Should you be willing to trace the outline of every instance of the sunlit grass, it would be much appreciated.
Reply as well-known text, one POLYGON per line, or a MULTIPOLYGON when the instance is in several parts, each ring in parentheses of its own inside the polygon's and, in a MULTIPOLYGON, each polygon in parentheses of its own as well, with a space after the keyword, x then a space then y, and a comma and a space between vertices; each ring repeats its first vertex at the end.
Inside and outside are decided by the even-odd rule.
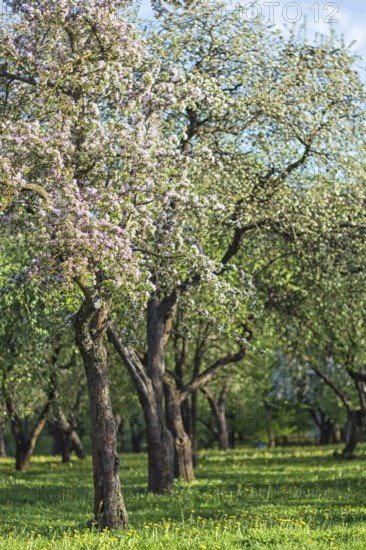
POLYGON ((1 459, 0 496, 0 549, 83 548, 169 549, 315 548, 320 549, 366 549, 366 448, 360 448, 358 460, 348 462, 334 461, 331 448, 319 448, 296 448, 269 450, 252 450, 242 449, 225 453, 214 451, 201 451, 196 481, 191 484, 177 483, 174 495, 157 496, 146 493, 146 455, 123 455, 121 476, 130 519, 130 528, 122 533, 90 532, 86 527, 87 520, 91 518, 92 502, 92 485, 91 460, 79 461, 75 459, 71 467, 60 463, 57 457, 34 457, 30 471, 26 473, 15 472, 12 459, 1 459))

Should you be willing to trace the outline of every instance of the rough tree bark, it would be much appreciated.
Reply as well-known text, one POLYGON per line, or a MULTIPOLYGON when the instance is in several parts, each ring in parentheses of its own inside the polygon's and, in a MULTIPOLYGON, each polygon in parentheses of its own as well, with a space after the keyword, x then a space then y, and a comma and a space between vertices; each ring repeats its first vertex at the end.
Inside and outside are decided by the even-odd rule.
MULTIPOLYGON (((122 337, 116 325, 111 321, 109 321, 108 336, 126 367, 135 385, 139 399, 144 413, 146 428, 146 436, 148 448, 148 487, 149 491, 160 494, 164 493, 168 493, 172 491, 174 482, 174 460, 173 439, 171 434, 167 428, 163 417, 162 400, 158 403, 158 396, 152 381, 135 351, 124 346, 122 337)), ((158 387, 160 381, 156 380, 158 387)))
POLYGON ((166 396, 167 412, 166 410, 168 427, 173 436, 174 444, 174 471, 175 477, 180 478, 188 482, 194 480, 193 453, 193 449, 191 440, 187 434, 183 422, 181 402, 179 398, 179 394, 174 382, 169 378, 165 376, 164 383, 164 387, 166 396))
MULTIPOLYGON (((109 320, 108 336, 126 367, 135 385, 139 399, 143 409, 145 418, 148 450, 148 486, 150 491, 157 493, 169 492, 173 489, 174 473, 188 481, 192 479, 193 463, 192 443, 185 431, 181 413, 182 403, 199 388, 206 384, 211 380, 215 373, 227 365, 241 360, 245 354, 245 348, 240 348, 238 352, 220 358, 180 389, 176 387, 172 393, 169 380, 165 374, 164 351, 164 346, 171 329, 172 310, 158 302, 149 304, 148 321, 148 349, 145 369, 142 361, 135 351, 124 346, 123 339, 119 330, 113 321, 109 320), (169 409, 176 412, 170 414, 172 420, 171 425, 175 424, 175 434, 179 434, 179 453, 182 458, 174 460, 174 449, 173 436, 166 425, 163 412, 163 390, 169 394, 169 409), (182 463, 182 471, 176 471, 182 463)), ((227 442, 222 444, 228 446, 228 433, 227 442)))
POLYGON ((108 299, 103 299, 99 296, 95 297, 84 292, 85 299, 78 312, 75 319, 75 331, 76 343, 83 358, 87 381, 90 405, 94 490, 94 518, 91 523, 100 528, 120 529, 128 527, 128 518, 122 495, 119 474, 119 458, 117 454, 116 428, 111 403, 108 375, 106 350, 104 344, 104 338, 107 328, 107 321, 111 303, 108 299))
POLYGON ((151 492, 160 494, 172 492, 174 484, 174 458, 173 439, 171 434, 162 420, 160 415, 159 408, 156 402, 153 390, 149 389, 149 406, 144 408, 146 427, 146 434, 148 449, 148 488, 151 492))
POLYGON ((186 337, 179 335, 179 319, 177 319, 177 324, 176 329, 173 334, 173 340, 175 360, 175 369, 174 380, 166 376, 164 379, 164 388, 166 399, 166 414, 168 427, 172 434, 174 441, 174 476, 189 482, 194 480, 194 456, 192 439, 193 435, 192 414, 188 398, 181 400, 180 392, 184 387, 184 377, 186 354, 186 337))
POLYGON ((172 318, 174 314, 170 301, 164 302, 152 299, 148 302, 147 315, 147 355, 146 366, 147 374, 151 382, 154 394, 155 414, 157 422, 152 423, 145 417, 147 433, 149 470, 149 490, 153 492, 169 492, 173 489, 174 477, 174 455, 173 438, 166 425, 164 411, 164 387, 165 365, 164 349, 165 343, 170 333, 172 318), (163 463, 163 471, 160 470, 163 463))

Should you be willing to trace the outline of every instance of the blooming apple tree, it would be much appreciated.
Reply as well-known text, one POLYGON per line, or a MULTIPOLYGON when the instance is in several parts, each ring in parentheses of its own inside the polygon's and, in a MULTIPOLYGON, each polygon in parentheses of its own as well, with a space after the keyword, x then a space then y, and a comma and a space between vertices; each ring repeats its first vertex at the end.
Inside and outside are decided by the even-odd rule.
MULTIPOLYGON (((26 234, 28 243, 37 253, 25 271, 27 277, 63 290, 78 289, 79 305, 74 321, 76 340, 85 364, 91 409, 95 499, 94 520, 97 525, 115 528, 127 526, 127 516, 121 495, 115 441, 115 429, 108 386, 106 354, 103 342, 113 294, 132 303, 144 303, 154 283, 145 260, 150 251, 147 243, 153 241, 166 205, 174 202, 175 218, 184 220, 191 208, 200 207, 196 190, 188 176, 191 159, 177 148, 177 142, 162 131, 165 114, 172 108, 180 110, 193 105, 199 88, 180 70, 164 67, 146 54, 144 44, 133 25, 119 15, 117 3, 110 1, 9 1, 14 15, 10 22, 2 22, 0 29, 0 91, 1 103, 0 142, 1 234, 26 234)), ((166 239, 173 239, 179 223, 169 224, 166 219, 162 227, 166 239)), ((202 204, 202 212, 211 204, 207 198, 202 204)))

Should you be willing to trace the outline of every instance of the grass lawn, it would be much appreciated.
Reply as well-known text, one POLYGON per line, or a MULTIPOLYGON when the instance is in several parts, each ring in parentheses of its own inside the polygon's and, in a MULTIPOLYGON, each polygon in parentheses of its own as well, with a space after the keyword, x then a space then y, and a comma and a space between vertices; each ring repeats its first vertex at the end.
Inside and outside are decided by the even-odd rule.
POLYGON ((12 459, 0 459, 0 549, 78 548, 169 549, 201 549, 286 548, 347 549, 366 549, 366 447, 359 447, 358 459, 350 462, 335 461, 332 457, 332 448, 318 448, 294 448, 270 450, 256 450, 240 449, 223 453, 216 451, 202 451, 195 481, 189 485, 178 481, 173 495, 161 496, 146 494, 146 455, 123 455, 121 476, 130 519, 130 528, 124 532, 91 532, 84 527, 92 511, 92 478, 90 457, 84 461, 74 460, 72 466, 62 465, 56 457, 33 457, 31 470, 26 473, 14 472, 12 459))

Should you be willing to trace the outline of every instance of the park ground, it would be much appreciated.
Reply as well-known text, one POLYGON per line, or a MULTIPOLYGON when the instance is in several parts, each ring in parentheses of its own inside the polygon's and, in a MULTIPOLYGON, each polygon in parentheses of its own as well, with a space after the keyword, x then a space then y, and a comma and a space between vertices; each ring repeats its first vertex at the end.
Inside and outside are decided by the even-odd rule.
POLYGON ((0 549, 65 549, 74 548, 97 549, 101 548, 144 549, 208 549, 278 548, 366 550, 366 445, 358 449, 358 459, 346 462, 333 460, 331 447, 282 448, 273 450, 239 449, 224 453, 217 451, 201 451, 195 481, 189 485, 178 481, 174 494, 161 496, 148 494, 146 490, 146 455, 122 455, 121 476, 130 519, 130 528, 123 532, 92 532, 85 528, 87 520, 91 518, 92 500, 92 480, 91 459, 73 461, 71 466, 61 464, 58 457, 34 456, 30 470, 26 473, 14 472, 12 459, 0 459, 0 549))

